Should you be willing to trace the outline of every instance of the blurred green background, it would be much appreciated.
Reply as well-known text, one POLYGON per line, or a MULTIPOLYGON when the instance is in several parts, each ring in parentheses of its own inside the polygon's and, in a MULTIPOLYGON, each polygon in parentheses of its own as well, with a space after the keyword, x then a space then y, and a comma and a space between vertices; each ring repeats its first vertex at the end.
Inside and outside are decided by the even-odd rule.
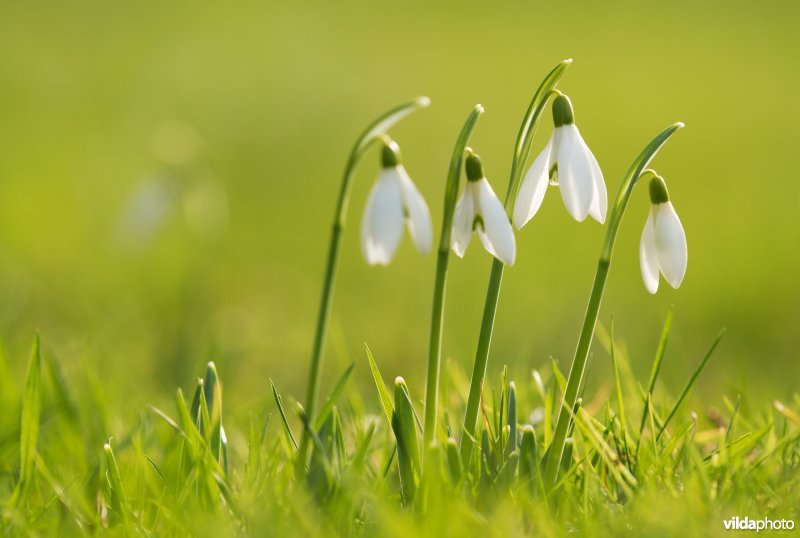
MULTIPOLYGON (((574 101, 578 126, 600 162, 612 194, 633 157, 662 128, 679 119, 687 124, 653 163, 666 179, 689 238, 689 268, 683 287, 648 296, 639 277, 638 240, 649 207, 644 189, 636 192, 622 229, 600 318, 606 326, 614 314, 619 339, 628 347, 635 371, 645 379, 667 309, 674 303, 676 317, 662 377, 668 389, 677 392, 722 326, 729 332, 697 389, 712 402, 740 391, 767 403, 796 389, 799 366, 800 185, 795 172, 800 119, 797 21, 800 3, 722 2, 508 3, 358 2, 0 2, 0 331, 20 380, 35 329, 71 379, 96 378, 132 413, 140 403, 168 401, 177 385, 187 386, 208 359, 217 360, 232 406, 256 403, 266 396, 270 376, 286 392, 302 397, 334 204, 347 152, 365 125, 385 109, 416 95, 430 95, 434 105, 402 123, 392 133, 402 146, 408 170, 429 202, 438 234, 445 175, 454 138, 472 105, 482 103, 487 109, 472 140, 497 191, 504 194, 514 139, 529 98, 548 69, 567 56, 576 59, 560 86, 574 101)), ((489 369, 494 380, 507 363, 521 380, 554 357, 567 369, 573 353, 604 231, 596 222, 574 223, 553 189, 538 216, 518 236, 518 259, 503 282, 489 369)), ((404 374, 418 398, 422 395, 435 257, 418 257, 407 238, 389 268, 367 268, 360 255, 358 229, 366 196, 379 166, 377 154, 364 162, 355 184, 335 299, 325 376, 329 380, 354 360, 357 380, 370 390, 362 343, 368 342, 388 378, 404 374)), ((447 301, 444 353, 471 369, 490 264, 490 257, 474 242, 464 260, 453 258, 447 301)), ((594 386, 608 385, 608 355, 596 342, 591 376, 594 386)), ((553 125, 546 115, 532 151, 537 155, 553 125)))

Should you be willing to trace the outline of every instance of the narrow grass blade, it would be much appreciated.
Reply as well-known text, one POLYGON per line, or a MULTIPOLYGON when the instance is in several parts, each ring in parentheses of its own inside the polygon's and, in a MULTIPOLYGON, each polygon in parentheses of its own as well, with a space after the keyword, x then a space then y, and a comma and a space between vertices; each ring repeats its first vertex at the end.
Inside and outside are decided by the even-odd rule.
POLYGON ((398 377, 394 383, 394 403, 395 407, 394 414, 400 427, 400 435, 397 440, 398 450, 406 451, 410 458, 416 472, 419 473, 421 469, 419 445, 419 440, 417 436, 417 423, 414 414, 414 407, 411 402, 411 397, 408 392, 408 387, 405 381, 402 377, 398 377))
POLYGON ((800 427, 800 416, 787 407, 781 402, 778 400, 774 400, 773 404, 776 410, 789 421, 793 423, 796 426, 800 427))
POLYGON ((615 348, 614 327, 614 320, 612 316, 610 327, 610 352, 614 377, 616 398, 619 416, 619 420, 622 437, 626 455, 630 454, 628 446, 628 423, 627 421, 623 394, 615 348))
POLYGON ((398 377, 395 382, 395 409, 393 415, 392 425, 397 441, 401 485, 403 492, 404 503, 409 504, 414 500, 417 484, 417 479, 421 473, 421 466, 419 445, 413 408, 406 384, 402 378, 398 377))
POLYGON ((734 428, 735 422, 739 412, 741 401, 741 394, 738 394, 733 412, 732 412, 730 420, 725 434, 724 441, 727 444, 734 428))
POLYGON ((564 376, 559 368, 556 360, 551 357, 551 365, 553 373, 554 378, 558 384, 558 388, 562 394, 565 392, 567 382, 564 376))
POLYGON ((282 399, 277 390, 272 380, 270 378, 270 383, 275 401, 279 411, 286 436, 296 451, 298 448, 298 444, 289 425, 285 411, 282 403, 282 399))
POLYGON ((352 459, 352 466, 356 469, 363 469, 367 456, 376 428, 375 423, 372 423, 367 430, 356 451, 352 459))
POLYGON ((520 449, 520 459, 519 476, 521 481, 530 480, 533 475, 538 464, 537 448, 536 443, 534 427, 529 425, 524 425, 521 430, 522 432, 522 439, 520 449))
POLYGON ((453 484, 458 485, 461 481, 463 477, 463 469, 457 441, 451 437, 446 440, 446 454, 448 470, 453 484))
MULTIPOLYGON (((647 393, 652 395, 661 367, 671 329, 674 311, 672 306, 668 312, 666 319, 664 323, 651 370, 648 386, 647 393)), ((644 428, 648 416, 649 400, 646 400, 640 424, 640 435, 644 428)))
POLYGON ((565 447, 563 453, 562 452, 561 468, 563 472, 567 472, 570 468, 572 463, 572 459, 574 447, 574 440, 570 437, 568 437, 565 442, 565 447))
POLYGON ((508 406, 507 420, 509 429, 508 440, 506 448, 506 456, 510 455, 513 451, 517 449, 517 403, 515 383, 513 381, 508 384, 508 406))
POLYGON ((368 346, 366 346, 366 351, 371 370, 379 395, 381 403, 389 424, 391 426, 393 421, 392 418, 394 411, 388 391, 375 361, 368 346))
POLYGON ((106 477, 108 481, 109 491, 109 499, 111 507, 119 515, 123 522, 127 522, 130 512, 127 498, 125 494, 116 460, 112 449, 110 443, 104 444, 104 450, 106 466, 106 477))
POLYGON ((20 476, 11 498, 10 505, 14 507, 19 506, 26 496, 29 486, 32 481, 37 453, 37 447, 41 409, 41 397, 40 392, 41 372, 40 339, 37 333, 34 342, 28 368, 23 396, 20 429, 20 476))
POLYGON ((351 363, 342 374, 335 385, 330 395, 321 408, 314 424, 315 428, 319 428, 327 418, 327 416, 331 411, 336 401, 340 396, 344 389, 356 363, 351 363))
POLYGON ((301 418, 307 429, 313 445, 307 476, 307 482, 311 490, 319 501, 329 498, 335 485, 335 475, 333 457, 335 418, 334 414, 330 413, 318 432, 314 432, 308 424, 308 418, 302 413, 301 418))
POLYGON ((683 402, 710 358, 724 335, 725 331, 724 328, 719 334, 695 371, 675 404, 662 425, 657 437, 660 438, 663 433, 683 402))
POLYGON ((209 412, 211 433, 210 442, 211 449, 214 456, 220 464, 227 475, 228 471, 227 440, 222 420, 222 387, 216 366, 214 362, 210 361, 207 365, 204 381, 204 394, 209 412))

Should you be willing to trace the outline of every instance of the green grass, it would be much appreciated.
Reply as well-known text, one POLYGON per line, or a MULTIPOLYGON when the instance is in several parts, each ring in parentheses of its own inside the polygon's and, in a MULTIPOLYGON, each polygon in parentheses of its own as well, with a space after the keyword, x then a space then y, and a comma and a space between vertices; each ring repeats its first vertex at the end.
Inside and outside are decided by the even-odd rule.
MULTIPOLYGON (((531 533, 595 535, 722 535, 724 519, 734 516, 798 519, 800 488, 794 478, 800 470, 800 396, 789 402, 752 402, 745 398, 720 398, 704 409, 688 409, 685 398, 718 344, 692 358, 698 367, 682 387, 662 387, 651 377, 648 392, 632 374, 628 358, 613 333, 600 332, 605 349, 593 359, 614 361, 616 395, 586 392, 574 412, 558 485, 549 492, 542 480, 542 462, 565 382, 555 366, 511 382, 505 369, 485 386, 474 456, 466 468, 458 453, 459 424, 468 391, 463 373, 449 363, 437 445, 425 454, 426 469, 421 469, 420 387, 410 387, 398 377, 393 399, 370 352, 354 368, 372 368, 377 390, 365 395, 348 382, 353 367, 346 369, 321 409, 317 423, 310 425, 295 400, 274 390, 275 399, 243 416, 222 414, 223 384, 212 362, 194 386, 191 404, 178 389, 172 408, 141 408, 138 422, 122 425, 123 437, 96 443, 104 402, 79 396, 93 389, 58 376, 55 361, 35 343, 21 400, 21 428, 0 432, 0 451, 11 464, 0 478, 4 535, 98 534, 175 536, 232 534, 269 535, 527 535, 531 533), (313 450, 306 470, 298 471, 296 464, 299 427, 307 427, 313 450)), ((664 331, 652 371, 671 369, 662 354, 668 331, 664 331)))

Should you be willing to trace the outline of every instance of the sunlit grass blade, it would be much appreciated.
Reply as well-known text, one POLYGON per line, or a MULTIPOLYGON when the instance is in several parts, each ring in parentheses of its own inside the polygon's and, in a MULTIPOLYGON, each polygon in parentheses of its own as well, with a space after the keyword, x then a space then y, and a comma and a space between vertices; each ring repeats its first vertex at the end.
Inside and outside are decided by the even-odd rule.
POLYGON ((712 345, 691 377, 686 386, 662 425, 657 436, 659 439, 675 415, 699 376, 705 367, 721 340, 725 332, 724 328, 716 338, 712 345))
POLYGON ((41 408, 41 396, 40 392, 41 372, 40 339, 38 333, 35 338, 28 367, 23 395, 20 429, 20 476, 9 503, 13 507, 19 506, 26 498, 28 490, 33 479, 37 454, 41 408))
POLYGON ((561 468, 563 472, 568 472, 572 465, 573 461, 574 439, 568 436, 565 443, 565 448, 562 457, 561 464, 561 468))
POLYGON ((298 448, 298 444, 293 434, 290 426, 283 406, 282 399, 277 390, 272 380, 269 379, 272 390, 273 396, 281 418, 285 434, 288 440, 296 451, 298 448))
POLYGON ((413 408, 406 384, 402 378, 398 377, 395 382, 395 407, 392 419, 392 425, 397 441, 397 446, 401 485, 403 492, 404 503, 408 504, 412 502, 415 496, 418 478, 421 474, 421 461, 420 450, 413 408))
POLYGON ((755 432, 748 432, 733 441, 729 442, 725 441, 725 444, 719 449, 714 451, 705 457, 703 461, 710 461, 716 455, 725 450, 729 459, 735 459, 740 456, 750 453, 765 436, 769 434, 774 425, 770 424, 755 432))
POLYGON ((371 371, 379 396, 384 413, 390 426, 392 426, 394 410, 389 394, 380 372, 368 346, 367 345, 366 351, 371 371))
POLYGON ((784 405, 780 400, 774 400, 773 404, 776 410, 782 415, 796 426, 800 427, 800 415, 794 412, 789 408, 784 405))
POLYGON ((508 456, 512 452, 517 449, 517 406, 516 387, 514 381, 508 383, 508 413, 507 421, 509 429, 508 440, 506 448, 506 455, 508 456))
POLYGON ((624 399, 617 358, 614 334, 614 320, 612 316, 610 327, 610 353, 614 378, 616 399, 622 436, 626 454, 629 454, 628 443, 628 424, 626 416, 624 399))
POLYGON ((456 485, 460 483, 463 477, 463 468, 457 442, 454 438, 451 437, 446 440, 446 457, 448 469, 452 483, 456 485))
POLYGON ((600 456, 606 468, 614 479, 618 487, 628 496, 632 494, 632 487, 636 486, 637 482, 635 478, 630 472, 621 462, 616 452, 607 444, 602 435, 595 427, 591 418, 581 409, 577 414, 574 422, 583 435, 583 437, 589 444, 600 456))
POLYGON ((204 394, 209 412, 211 433, 210 440, 210 446, 213 454, 227 475, 228 471, 228 445, 222 418, 222 387, 215 363, 211 361, 207 365, 204 381, 204 394))
MULTIPOLYGON (((320 429, 316 432, 312 431, 308 432, 313 443, 313 447, 306 477, 309 487, 318 501, 325 501, 329 499, 334 490, 336 481, 335 463, 333 459, 334 454, 335 420, 334 414, 330 413, 320 429)), ((305 415, 301 415, 301 419, 309 430, 308 419, 305 415)))
POLYGON ((551 366, 554 379, 557 383, 558 388, 560 391, 562 395, 566 389, 566 380, 558 365, 557 361, 551 357, 551 366))
MULTIPOLYGON (((649 395, 653 394, 655 386, 661 367, 671 329, 674 311, 674 308, 670 307, 664 323, 661 335, 651 369, 647 391, 649 395)), ((645 405, 640 423, 639 434, 643 431, 648 414, 649 404, 649 400, 645 400, 645 405)))
POLYGON ((108 482, 109 490, 109 499, 111 508, 118 514, 123 523, 127 524, 130 514, 130 510, 115 457, 109 442, 104 445, 104 450, 106 469, 106 478, 108 482))
POLYGON ((336 383, 330 395, 323 405, 320 409, 319 414, 315 422, 315 427, 318 429, 327 418, 327 416, 331 411, 335 403, 340 396, 346 386, 355 365, 355 363, 351 363, 342 374, 336 383))
POLYGON ((375 423, 370 425, 353 456, 352 461, 353 467, 358 470, 363 469, 376 429, 375 423))
POLYGON ((725 443, 728 443, 732 434, 740 408, 741 402, 741 393, 737 397, 734 409, 731 415, 725 435, 724 440, 725 443))

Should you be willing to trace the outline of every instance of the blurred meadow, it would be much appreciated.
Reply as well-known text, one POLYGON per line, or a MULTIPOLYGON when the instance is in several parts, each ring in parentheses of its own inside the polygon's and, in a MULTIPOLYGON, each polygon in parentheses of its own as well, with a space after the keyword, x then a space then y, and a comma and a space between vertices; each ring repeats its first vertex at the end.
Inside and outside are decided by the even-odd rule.
MULTIPOLYGON (((667 309, 674 304, 676 315, 662 377, 667 389, 677 392, 722 326, 728 333, 695 390, 703 401, 718 404, 723 393, 762 406, 795 390, 800 377, 799 185, 794 148, 800 137, 798 3, 785 1, 757 5, 746 1, 572 3, 290 2, 272 1, 229 4, 186 2, 0 2, 0 331, 16 378, 21 380, 35 330, 40 330, 45 352, 57 358, 70 383, 106 392, 113 416, 132 417, 147 403, 163 403, 214 359, 226 383, 226 406, 233 411, 268 405, 268 377, 287 394, 303 397, 334 204, 347 154, 362 128, 384 110, 417 95, 428 95, 434 104, 391 131, 403 150, 407 169, 429 203, 438 237, 446 172, 455 137, 473 104, 487 108, 472 139, 496 191, 505 193, 514 139, 527 103, 543 75, 562 58, 576 59, 559 87, 573 99, 578 127, 603 168, 611 197, 635 154, 661 129, 679 119, 688 125, 652 163, 666 179, 689 240, 689 267, 683 287, 647 295, 639 275, 638 242, 649 206, 644 188, 637 189, 622 228, 599 321, 607 327, 613 314, 618 337, 629 350, 635 371, 645 379, 667 309)), ((435 258, 418 256, 406 236, 394 264, 386 268, 367 268, 359 250, 358 233, 364 202, 380 164, 375 150, 356 177, 345 236, 324 374, 329 383, 352 361, 368 407, 378 408, 363 351, 367 342, 388 379, 401 374, 422 398, 435 258)), ((517 264, 505 273, 489 365, 489 379, 497 380, 503 363, 521 380, 554 357, 567 370, 572 358, 604 231, 598 223, 574 223, 553 189, 535 219, 518 234, 517 264)), ((491 259, 475 242, 464 260, 452 259, 445 315, 444 354, 468 371, 473 361, 491 259)), ((596 341, 589 382, 597 388, 610 385, 608 354, 596 341)), ((538 155, 553 125, 546 114, 531 151, 538 155)))

